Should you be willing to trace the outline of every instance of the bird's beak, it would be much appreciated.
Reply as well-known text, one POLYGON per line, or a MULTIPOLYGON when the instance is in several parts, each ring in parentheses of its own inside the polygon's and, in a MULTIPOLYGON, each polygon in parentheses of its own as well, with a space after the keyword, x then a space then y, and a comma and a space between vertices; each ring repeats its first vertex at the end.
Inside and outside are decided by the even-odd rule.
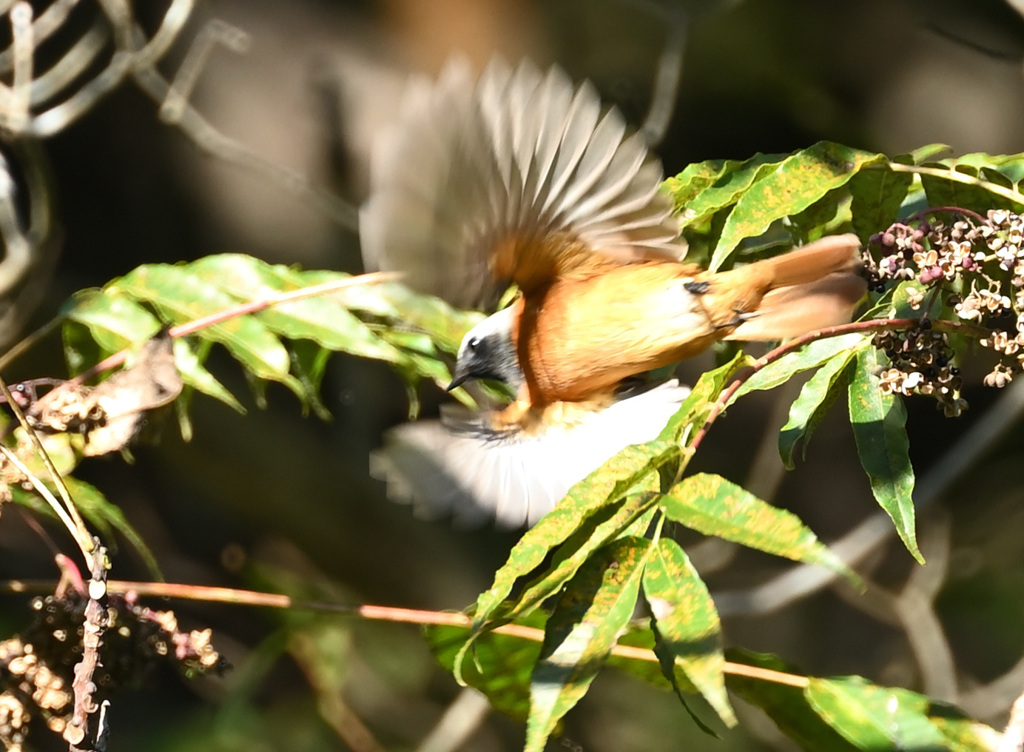
POLYGON ((464 383, 469 377, 469 373, 457 365, 453 375, 453 379, 446 389, 446 392, 450 392, 464 383))

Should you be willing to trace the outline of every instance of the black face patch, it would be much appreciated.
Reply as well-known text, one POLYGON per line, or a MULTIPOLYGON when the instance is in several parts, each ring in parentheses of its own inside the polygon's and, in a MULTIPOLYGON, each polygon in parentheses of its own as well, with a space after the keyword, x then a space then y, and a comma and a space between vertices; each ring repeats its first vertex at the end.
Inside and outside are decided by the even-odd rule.
POLYGON ((707 293, 710 289, 710 283, 706 281, 697 282, 697 281, 684 282, 683 286, 686 291, 696 295, 702 295, 707 293))

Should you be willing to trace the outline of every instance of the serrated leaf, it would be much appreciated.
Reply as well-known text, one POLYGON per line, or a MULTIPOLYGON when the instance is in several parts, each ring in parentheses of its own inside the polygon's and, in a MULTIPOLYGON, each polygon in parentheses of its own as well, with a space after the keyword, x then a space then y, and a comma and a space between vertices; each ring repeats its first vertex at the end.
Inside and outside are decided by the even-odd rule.
POLYGON ((674 540, 662 538, 650 553, 643 577, 643 594, 652 615, 651 622, 656 638, 655 650, 665 676, 680 695, 685 688, 692 686, 697 688, 727 726, 735 726, 737 721, 726 694, 723 669, 725 660, 720 644, 721 638, 719 616, 706 586, 680 546, 674 540))
POLYGON ((885 688, 872 685, 858 676, 839 679, 826 679, 812 678, 804 693, 813 709, 845 738, 858 748, 864 750, 899 750, 940 751, 948 749, 943 736, 926 714, 929 704, 927 698, 906 690, 885 688))
MULTIPOLYGON (((490 632, 474 640, 472 660, 463 664, 461 677, 466 684, 483 692, 495 709, 517 720, 525 722, 529 715, 531 673, 540 653, 542 642, 496 632, 490 632)), ((469 627, 433 626, 425 629, 427 642, 442 666, 453 672, 460 651, 471 633, 469 627)), ((515 622, 516 626, 543 628, 546 621, 546 615, 538 613, 515 622)))
POLYGON ((902 399, 896 395, 883 393, 880 388, 879 374, 886 364, 883 356, 872 347, 858 353, 857 363, 849 389, 849 410, 860 461, 868 476, 875 499, 892 519, 900 536, 908 550, 919 562, 924 563, 916 542, 915 511, 913 502, 914 474, 909 457, 909 442, 906 431, 906 412, 902 399))
POLYGON ((885 156, 847 147, 829 142, 819 142, 784 159, 776 168, 753 183, 738 199, 724 226, 712 256, 710 267, 712 271, 719 269, 743 240, 763 234, 774 221, 802 212, 833 190, 844 185, 865 165, 885 161, 885 156))
MULTIPOLYGON (((400 353, 377 336, 334 297, 325 294, 275 305, 257 313, 258 318, 274 332, 291 339, 308 339, 334 351, 347 352, 358 356, 396 362, 401 359, 400 353)), ((241 301, 257 300, 285 291, 299 289, 308 285, 302 274, 283 266, 276 266, 243 254, 221 254, 202 258, 187 267, 198 276, 241 301)), ((349 275, 336 273, 336 280, 349 279, 349 275)))
POLYGON ((798 373, 820 367, 837 356, 853 351, 864 345, 866 338, 864 334, 852 333, 844 335, 817 340, 793 352, 789 353, 766 366, 746 380, 743 385, 739 388, 730 402, 731 404, 744 395, 754 391, 772 389, 786 382, 798 373))
POLYGON ((658 437, 658 441, 676 443, 682 442, 702 427, 713 404, 725 386, 738 370, 750 364, 752 360, 742 353, 738 353, 731 361, 703 374, 658 437))
POLYGON ((793 513, 771 506, 739 486, 717 475, 703 473, 687 477, 671 490, 661 501, 664 511, 669 518, 706 535, 714 535, 755 549, 801 562, 818 564, 841 574, 852 582, 859 583, 859 579, 840 559, 818 540, 812 531, 793 513))
POLYGON ((891 225, 898 218, 900 209, 913 181, 913 175, 909 173, 897 172, 879 167, 878 169, 862 169, 849 182, 853 230, 864 244, 874 234, 891 225))
MULTIPOLYGON (((231 296, 203 280, 184 267, 161 264, 154 264, 137 268, 109 285, 108 289, 118 290, 151 304, 169 321, 180 324, 223 311, 238 302, 231 296)), ((295 390, 301 391, 289 373, 289 356, 283 344, 267 327, 252 316, 239 316, 205 328, 202 336, 224 344, 249 372, 262 379, 276 380, 285 383, 295 390)))
POLYGON ((722 160, 712 160, 690 165, 677 176, 666 181, 668 189, 673 197, 680 214, 682 228, 700 224, 718 211, 732 205, 755 182, 775 169, 782 156, 757 154, 744 161, 722 160))
POLYGON ((77 507, 85 518, 93 524, 102 523, 121 533, 137 552, 154 578, 162 579, 159 566, 155 557, 143 539, 125 517, 121 508, 112 503, 95 487, 71 476, 64 476, 64 481, 77 507))
POLYGON ((124 296, 107 294, 97 289, 88 289, 76 292, 65 305, 62 312, 65 319, 77 322, 89 328, 95 340, 108 352, 116 352, 134 343, 150 339, 160 328, 160 322, 144 307, 124 296))
POLYGON ((615 644, 617 636, 629 621, 636 604, 644 565, 651 543, 645 538, 631 537, 618 540, 597 551, 577 573, 557 603, 548 621, 540 656, 532 674, 530 711, 524 752, 540 752, 559 721, 584 695, 615 644))
POLYGON ((505 600, 519 579, 535 570, 553 550, 564 544, 562 559, 552 563, 552 570, 565 568, 565 579, 571 576, 589 553, 620 532, 648 509, 654 503, 640 493, 626 505, 621 498, 632 491, 657 490, 650 485, 636 487, 647 479, 656 478, 658 469, 677 455, 678 448, 660 441, 628 447, 570 490, 566 498, 522 536, 513 548, 506 563, 497 572, 492 586, 479 597, 474 612, 477 629, 485 623, 505 600))
POLYGON ((791 405, 787 422, 779 432, 779 452, 786 469, 792 469, 796 466, 792 455, 798 442, 803 441, 803 457, 806 457, 807 448, 812 434, 849 381, 850 375, 848 366, 856 353, 851 352, 841 353, 824 364, 803 386, 797 398, 791 405))
MULTIPOLYGON (((203 356, 198 355, 188 343, 181 339, 175 339, 174 344, 175 362, 186 385, 218 400, 226 404, 240 414, 245 414, 246 410, 230 391, 219 382, 214 375, 202 365, 203 356)), ((208 350, 209 342, 204 346, 200 344, 201 348, 208 350)))

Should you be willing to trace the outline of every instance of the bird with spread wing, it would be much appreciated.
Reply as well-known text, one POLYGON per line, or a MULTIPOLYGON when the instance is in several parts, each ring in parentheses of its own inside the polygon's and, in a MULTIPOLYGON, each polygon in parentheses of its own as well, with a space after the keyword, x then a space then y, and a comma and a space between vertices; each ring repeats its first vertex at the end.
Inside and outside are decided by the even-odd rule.
POLYGON ((519 289, 515 300, 467 332, 458 354, 451 389, 471 379, 494 379, 512 386, 518 397, 507 406, 476 413, 452 406, 439 421, 422 421, 393 428, 373 460, 373 472, 386 480, 392 497, 411 501, 426 515, 452 514, 458 522, 475 523, 492 518, 506 528, 535 523, 577 483, 626 446, 655 439, 689 391, 672 379, 654 386, 638 386, 631 377, 693 356, 720 339, 778 340, 848 321, 866 288, 859 272, 857 236, 831 236, 789 252, 728 271, 710 272, 682 261, 686 249, 670 199, 661 189, 662 167, 616 109, 603 107, 592 84, 574 85, 558 67, 542 72, 527 61, 514 67, 494 60, 477 79, 463 62, 450 63, 436 82, 413 81, 395 127, 383 136, 372 158, 370 195, 360 213, 360 235, 366 267, 402 271, 407 284, 460 306, 492 309, 510 284, 519 289))

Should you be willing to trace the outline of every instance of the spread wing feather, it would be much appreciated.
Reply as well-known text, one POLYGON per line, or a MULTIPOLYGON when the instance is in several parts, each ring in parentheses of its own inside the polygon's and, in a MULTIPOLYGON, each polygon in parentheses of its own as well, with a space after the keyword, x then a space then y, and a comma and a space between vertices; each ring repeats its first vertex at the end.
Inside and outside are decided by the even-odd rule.
POLYGON ((455 407, 443 415, 443 421, 422 421, 398 426, 387 433, 384 447, 371 457, 371 474, 387 482, 389 496, 396 501, 411 502, 419 516, 430 518, 451 516, 457 523, 471 527, 494 520, 499 527, 516 528, 534 524, 568 493, 569 489, 626 446, 655 439, 690 391, 673 380, 613 403, 604 410, 588 413, 576 424, 553 426, 537 435, 493 430, 484 415, 455 407))
POLYGON ((679 259, 684 252, 669 198, 658 191, 663 173, 638 134, 630 134, 617 109, 603 110, 597 91, 588 82, 576 87, 560 68, 541 71, 527 61, 514 67, 496 59, 476 82, 465 62, 450 62, 434 85, 420 79, 411 84, 395 127, 377 143, 371 166, 371 192, 360 213, 360 234, 366 267, 404 271, 412 285, 466 307, 492 305, 510 280, 520 282, 545 264, 578 263, 553 250, 533 248, 527 271, 516 248, 556 234, 575 240, 573 254, 605 254, 620 263, 647 258, 679 259))

